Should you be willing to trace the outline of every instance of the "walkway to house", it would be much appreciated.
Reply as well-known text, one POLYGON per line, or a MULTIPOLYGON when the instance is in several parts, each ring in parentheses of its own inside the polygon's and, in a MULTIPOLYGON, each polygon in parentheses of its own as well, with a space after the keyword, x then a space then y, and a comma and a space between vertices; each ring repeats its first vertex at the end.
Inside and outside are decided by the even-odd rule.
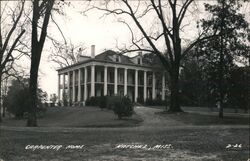
POLYGON ((143 120, 142 127, 145 128, 154 128, 161 127, 159 128, 174 126, 183 126, 186 125, 178 121, 171 119, 172 118, 163 117, 159 115, 155 114, 155 113, 163 111, 161 110, 163 109, 150 108, 142 106, 136 106, 135 109, 136 113, 141 116, 144 121, 143 120))

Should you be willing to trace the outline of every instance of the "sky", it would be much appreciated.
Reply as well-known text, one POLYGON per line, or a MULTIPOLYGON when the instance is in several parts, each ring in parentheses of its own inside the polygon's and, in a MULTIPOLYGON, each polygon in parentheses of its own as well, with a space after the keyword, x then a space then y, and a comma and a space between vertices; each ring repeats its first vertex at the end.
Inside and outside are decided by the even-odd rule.
MULTIPOLYGON (((96 10, 92 10, 86 13, 86 15, 79 13, 86 7, 78 1, 71 1, 71 7, 65 7, 64 10, 65 15, 56 15, 55 20, 62 31, 65 38, 71 41, 76 44, 83 43, 86 48, 85 55, 90 55, 90 46, 95 44, 96 54, 102 53, 102 51, 111 49, 116 50, 117 42, 119 47, 121 47, 125 44, 129 44, 131 40, 131 35, 129 29, 123 24, 117 21, 119 18, 111 16, 102 17, 104 12, 96 10)), ((57 93, 57 89, 58 75, 56 71, 58 67, 56 64, 47 59, 50 52, 48 42, 45 47, 40 66, 40 72, 39 83, 42 89, 46 91, 49 94, 53 93, 57 93)), ((63 41, 61 34, 52 22, 48 30, 48 34, 51 35, 59 40, 63 41)), ((193 20, 199 18, 199 14, 194 17, 188 19, 192 19, 192 23, 188 22, 187 29, 189 32, 184 33, 190 37, 194 36, 194 32, 193 29, 196 22, 193 20)), ((152 22, 145 18, 143 21, 144 26, 150 30, 149 26, 150 27, 152 22)), ((132 26, 133 22, 126 17, 121 17, 131 24, 132 26)), ((139 35, 141 33, 138 31, 134 31, 139 35)), ((94 2, 98 5, 98 1, 94 2)), ((147 17, 148 19, 153 18, 151 17, 147 17)))
MULTIPOLYGON (((130 32, 127 27, 123 24, 117 21, 120 17, 107 16, 102 18, 103 12, 95 10, 91 10, 85 15, 79 12, 84 10, 86 6, 80 1, 72 1, 70 6, 64 6, 63 9, 65 14, 61 15, 55 14, 54 18, 63 33, 64 37, 69 41, 70 41, 74 44, 84 44, 83 48, 87 48, 84 52, 85 55, 90 55, 90 46, 95 45, 96 50, 96 54, 98 54, 105 50, 114 49, 112 50, 117 50, 116 46, 122 47, 124 44, 128 44, 131 40, 131 36, 130 32)), ((48 56, 51 52, 51 44, 49 39, 47 39, 44 48, 41 61, 40 63, 39 82, 40 87, 49 94, 56 93, 57 95, 58 81, 58 75, 56 70, 59 66, 53 62, 49 60, 48 56)), ((182 23, 186 24, 185 30, 183 33, 186 37, 191 39, 195 37, 197 32, 196 25, 196 21, 200 18, 204 17, 204 11, 202 3, 199 3, 200 7, 198 12, 196 14, 192 15, 187 14, 186 20, 182 23)), ((51 20, 48 29, 48 34, 59 41, 63 42, 63 38, 60 32, 54 23, 51 20)), ((149 20, 153 18, 149 16, 142 20, 144 25, 150 30, 150 27, 153 21, 149 20)), ((249 5, 243 7, 243 11, 249 11, 246 18, 249 23, 250 21, 250 10, 249 5)), ((131 24, 133 27, 133 22, 125 17, 121 17, 131 24)), ((135 30, 136 35, 141 33, 139 31, 135 30)), ((96 1, 95 3, 101 3, 96 1)), ((28 68, 27 63, 26 66, 28 68)))
MULTIPOLYGON (((108 17, 100 19, 103 13, 97 12, 98 11, 89 12, 86 17, 80 13, 81 7, 75 7, 75 3, 72 2, 72 6, 65 8, 65 15, 59 15, 55 16, 55 20, 62 31, 65 38, 70 41, 74 44, 78 44, 80 43, 84 45, 83 48, 86 48, 83 55, 90 55, 90 49, 91 45, 95 45, 96 54, 98 54, 105 50, 111 49, 116 50, 116 45, 118 40, 127 41, 130 37, 129 33, 124 25, 115 21, 114 19, 108 17)), ((50 61, 48 57, 50 53, 50 43, 48 39, 45 45, 40 66, 40 72, 39 83, 42 89, 46 91, 48 94, 57 93, 57 87, 58 75, 56 71, 58 69, 58 65, 50 61)), ((61 34, 57 27, 51 22, 50 28, 48 30, 48 34, 51 35, 59 41, 64 42, 61 34)))

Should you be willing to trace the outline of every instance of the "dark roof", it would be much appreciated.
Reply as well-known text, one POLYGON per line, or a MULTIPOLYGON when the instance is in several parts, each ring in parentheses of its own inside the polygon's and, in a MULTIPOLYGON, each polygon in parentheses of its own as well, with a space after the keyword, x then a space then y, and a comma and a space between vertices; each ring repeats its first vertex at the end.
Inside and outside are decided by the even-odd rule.
POLYGON ((80 55, 80 57, 83 57, 90 58, 90 56, 80 55))
MULTIPOLYGON (((87 60, 79 62, 75 64, 65 67, 58 69, 57 71, 63 70, 74 66, 91 61, 109 62, 113 62, 117 64, 124 64, 131 65, 129 64, 136 66, 142 66, 133 62, 131 59, 134 59, 127 56, 117 52, 111 50, 107 50, 98 55, 97 54, 93 60, 90 56, 87 60), (116 62, 113 58, 112 60, 113 55, 119 55, 121 59, 121 62, 116 62)), ((150 53, 142 55, 142 65, 145 67, 162 68, 162 64, 160 60, 156 55, 152 53, 150 53)), ((88 57, 87 55, 86 57, 88 57)))
POLYGON ((113 62, 117 62, 115 61, 114 60, 110 58, 110 56, 117 55, 119 55, 121 59, 121 62, 119 63, 130 64, 134 64, 130 59, 129 57, 121 54, 117 52, 110 50, 108 50, 100 54, 95 56, 95 59, 100 60, 108 61, 113 62))

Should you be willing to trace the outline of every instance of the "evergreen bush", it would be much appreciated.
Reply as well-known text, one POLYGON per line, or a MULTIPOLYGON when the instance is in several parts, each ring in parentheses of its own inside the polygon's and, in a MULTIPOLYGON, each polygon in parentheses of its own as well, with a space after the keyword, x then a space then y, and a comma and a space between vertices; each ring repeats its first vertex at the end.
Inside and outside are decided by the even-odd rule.
POLYGON ((115 102, 113 108, 114 106, 113 110, 114 112, 118 117, 120 119, 122 119, 122 117, 128 117, 132 116, 133 112, 134 112, 133 109, 133 104, 129 98, 125 96, 123 97, 122 97, 119 99, 120 100, 115 102))

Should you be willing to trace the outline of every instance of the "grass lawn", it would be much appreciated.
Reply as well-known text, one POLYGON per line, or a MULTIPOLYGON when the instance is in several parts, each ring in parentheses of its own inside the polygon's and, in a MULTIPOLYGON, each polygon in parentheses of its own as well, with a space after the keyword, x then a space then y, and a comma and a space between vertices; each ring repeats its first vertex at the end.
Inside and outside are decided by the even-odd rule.
MULTIPOLYGON (((117 117, 113 112, 113 111, 105 109, 106 110, 101 110, 100 108, 96 107, 50 107, 52 108, 47 108, 47 111, 44 117, 40 118, 38 118, 38 123, 39 127, 120 127, 137 126, 143 120, 136 114, 135 114, 131 117, 125 118, 120 120, 119 121, 117 117)), ((9 126, 24 126, 26 125, 26 121, 25 119, 21 120, 17 120, 14 118, 5 118, 3 123, 2 124, 2 125, 9 126)))
POLYGON ((169 113, 165 111, 165 107, 163 106, 151 106, 150 108, 162 109, 163 110, 154 114, 164 117, 166 119, 174 121, 183 123, 187 125, 249 125, 250 122, 249 117, 249 113, 245 113, 241 110, 240 113, 236 113, 232 112, 232 109, 225 109, 224 111, 224 118, 222 119, 218 117, 218 112, 216 108, 213 112, 208 108, 202 107, 204 108, 198 107, 183 107, 181 108, 185 111, 181 113, 169 113))
POLYGON ((167 129, 169 130, 164 129, 155 131, 149 130, 142 131, 138 130, 129 130, 125 129, 117 130, 104 130, 100 128, 96 130, 86 130, 78 133, 68 132, 44 132, 10 131, 6 130, 0 132, 0 157, 6 161, 46 161, 51 160, 55 161, 74 160, 78 161, 97 160, 104 160, 143 161, 210 161, 246 161, 249 157, 249 129, 167 129), (173 148, 171 149, 158 149, 154 150, 138 149, 122 149, 116 148, 118 144, 132 144, 137 143, 150 146, 171 144, 173 148), (28 145, 64 145, 59 151, 54 150, 36 150, 24 149, 28 145), (66 145, 84 145, 84 149, 66 149, 66 145), (225 148, 229 144, 241 144, 242 148, 230 149, 225 148))
POLYGON ((161 116, 166 117, 169 119, 170 119, 184 123, 187 125, 249 125, 249 117, 245 117, 237 115, 229 115, 229 116, 225 114, 222 120, 220 117, 219 119, 218 115, 204 114, 187 112, 174 114, 170 114, 165 112, 159 112, 155 114, 157 114, 161 116))
MULTIPOLYGON (((224 119, 220 120, 217 115, 209 113, 197 113, 193 112, 176 114, 167 114, 158 109, 146 108, 136 108, 136 112, 141 116, 136 115, 126 120, 118 120, 112 111, 105 110, 101 111, 100 109, 95 107, 79 108, 68 108, 49 108, 45 117, 38 120, 39 126, 48 127, 117 127, 115 128, 80 128, 76 131, 70 128, 66 131, 59 131, 51 130, 39 131, 39 128, 20 128, 16 130, 13 128, 0 128, 0 160, 9 161, 69 161, 73 160, 80 161, 110 161, 182 161, 246 161, 250 158, 249 151, 249 127, 236 125, 249 125, 249 116, 237 115, 225 115, 224 119), (40 145, 47 146, 52 145, 63 146, 58 150, 52 150, 40 149, 34 150, 30 149, 26 149, 27 145, 40 145), (137 145, 146 146, 146 148, 116 148, 120 145, 137 145), (84 145, 82 149, 67 149, 67 145, 84 145), (158 145, 171 145, 172 148, 150 148, 158 145), (230 145, 240 145, 240 147, 234 147, 226 148, 230 145), (230 125, 228 126, 219 126, 221 125, 230 125)), ((25 126, 25 121, 7 120, 1 125, 18 126, 25 126)))

